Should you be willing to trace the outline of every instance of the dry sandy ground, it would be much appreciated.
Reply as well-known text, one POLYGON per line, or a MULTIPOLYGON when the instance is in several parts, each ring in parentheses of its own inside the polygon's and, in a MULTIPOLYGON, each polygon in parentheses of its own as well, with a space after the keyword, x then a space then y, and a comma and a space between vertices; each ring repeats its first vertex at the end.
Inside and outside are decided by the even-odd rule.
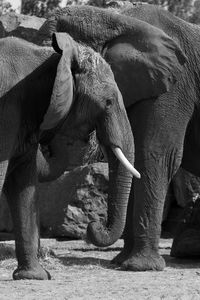
POLYGON ((52 281, 13 281, 11 275, 13 270, 16 266, 16 261, 13 257, 13 242, 0 242, 0 300, 6 300, 25 299, 30 300, 34 299, 45 300, 82 299, 86 300, 95 299, 117 300, 158 299, 200 299, 200 260, 196 261, 190 260, 177 260, 169 257, 169 253, 172 240, 166 240, 162 239, 160 245, 160 252, 165 257, 167 264, 166 269, 162 272, 141 272, 135 273, 114 269, 109 265, 109 261, 116 255, 122 246, 122 240, 118 241, 114 246, 104 249, 98 249, 81 241, 70 241, 60 242, 52 240, 42 240, 42 246, 52 249, 56 255, 56 258, 48 254, 43 258, 41 262, 51 273, 52 277, 52 281))

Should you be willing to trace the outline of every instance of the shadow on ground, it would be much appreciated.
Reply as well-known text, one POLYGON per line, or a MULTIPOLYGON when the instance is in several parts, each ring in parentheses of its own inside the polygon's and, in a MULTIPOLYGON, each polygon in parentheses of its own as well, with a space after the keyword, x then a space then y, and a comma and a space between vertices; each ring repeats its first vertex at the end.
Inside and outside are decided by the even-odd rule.
MULTIPOLYGON (((65 266, 90 266, 88 265, 96 266, 100 266, 107 269, 120 269, 117 266, 110 263, 110 260, 106 259, 90 257, 85 257, 67 256, 59 256, 61 255, 57 256, 57 257, 61 263, 65 266)), ((200 270, 200 258, 196 259, 180 259, 174 258, 169 255, 163 255, 163 259, 164 258, 166 262, 166 266, 175 269, 190 269, 199 268, 200 270)))
POLYGON ((172 257, 169 255, 162 255, 166 262, 166 266, 171 268, 180 269, 187 269, 200 268, 200 257, 196 258, 176 258, 172 257))
POLYGON ((100 266, 106 268, 113 269, 113 265, 110 264, 110 260, 98 258, 89 257, 85 257, 67 256, 62 256, 58 255, 57 257, 64 266, 88 266, 86 265, 100 266))
POLYGON ((118 252, 122 250, 122 247, 116 247, 100 248, 97 247, 93 248, 82 248, 78 247, 80 248, 76 247, 78 248, 73 248, 70 250, 81 252, 79 251, 84 252, 107 252, 116 251, 114 252, 118 251, 118 252))

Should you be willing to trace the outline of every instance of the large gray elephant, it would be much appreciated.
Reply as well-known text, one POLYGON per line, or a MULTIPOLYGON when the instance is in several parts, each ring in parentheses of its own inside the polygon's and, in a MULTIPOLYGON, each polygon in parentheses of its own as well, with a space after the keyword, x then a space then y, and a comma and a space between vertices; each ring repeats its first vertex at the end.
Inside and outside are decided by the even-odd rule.
MULTIPOLYGON (((161 229, 161 224, 164 202, 169 183, 180 166, 195 174, 200 175, 199 147, 200 143, 198 135, 200 123, 199 111, 200 107, 199 93, 200 81, 199 74, 200 54, 200 30, 198 26, 191 25, 156 6, 146 4, 136 3, 130 8, 118 11, 89 7, 68 6, 49 18, 42 26, 38 40, 43 40, 46 44, 53 31, 67 31, 75 40, 89 45, 103 56, 111 66, 115 79, 122 94, 132 128, 135 144, 135 166, 141 174, 141 180, 135 180, 132 185, 128 206, 124 238, 124 248, 113 261, 125 269, 136 271, 153 270, 163 270, 166 261, 159 255, 158 247, 161 229)), ((89 225, 88 234, 91 241, 97 246, 107 246, 106 231, 102 233, 101 228, 89 225)), ((122 210, 119 205, 118 211, 122 210)))
MULTIPOLYGON (((88 47, 81 46, 65 33, 57 33, 52 37, 54 48, 38 46, 17 38, 6 38, 0 40, 1 91, 0 114, 0 191, 4 190, 8 200, 13 220, 15 234, 16 254, 18 262, 18 266, 13 275, 14 279, 46 279, 51 277, 40 265, 37 258, 39 241, 37 195, 36 187, 37 183, 37 167, 41 177, 49 179, 62 174, 69 162, 66 152, 64 161, 60 150, 53 148, 55 133, 62 132, 64 137, 70 145, 75 141, 88 139, 90 132, 96 129, 100 143, 107 150, 110 170, 110 205, 115 207, 115 201, 120 201, 122 197, 127 202, 131 186, 132 174, 140 176, 131 164, 133 160, 134 144, 131 129, 123 103, 122 97, 115 82, 111 69, 101 56, 88 47), (46 139, 46 143, 52 140, 51 150, 52 155, 46 159, 40 151, 37 158, 38 145, 46 139), (119 158, 122 163, 116 158, 115 153, 119 158)), ((111 216, 110 220, 111 234, 116 235, 115 231, 122 230, 120 226, 112 226, 114 220, 111 216)), ((120 225, 125 216, 116 206, 116 214, 118 214, 120 225)))

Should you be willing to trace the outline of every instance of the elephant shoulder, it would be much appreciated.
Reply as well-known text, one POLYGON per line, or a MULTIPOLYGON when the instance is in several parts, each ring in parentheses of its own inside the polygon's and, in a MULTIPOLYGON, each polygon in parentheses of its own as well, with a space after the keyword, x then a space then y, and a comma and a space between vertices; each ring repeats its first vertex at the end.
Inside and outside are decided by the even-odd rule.
POLYGON ((35 70, 54 53, 52 49, 43 48, 26 41, 22 39, 14 37, 8 37, 6 38, 0 39, 0 75, 2 83, 1 89, 1 93, 5 93, 29 75, 35 70))
MULTIPOLYGON (((23 59, 26 63, 26 60, 29 60, 33 62, 37 63, 37 60, 41 60, 41 61, 50 56, 54 52, 51 48, 47 47, 41 47, 37 45, 20 38, 16 37, 5 37, 7 38, 0 39, 0 54, 4 59, 8 61, 12 61, 17 64, 18 60, 21 58, 20 63, 23 59)), ((22 66, 23 68, 23 63, 22 66)))

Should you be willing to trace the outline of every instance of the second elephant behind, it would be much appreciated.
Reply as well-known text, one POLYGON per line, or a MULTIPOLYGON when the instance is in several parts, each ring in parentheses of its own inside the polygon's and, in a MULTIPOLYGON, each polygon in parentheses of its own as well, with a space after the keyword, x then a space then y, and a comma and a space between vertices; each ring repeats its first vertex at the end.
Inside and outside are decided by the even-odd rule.
MULTIPOLYGON (((135 145, 135 164, 141 175, 141 180, 133 182, 128 205, 124 241, 124 250, 113 260, 124 269, 136 271, 153 270, 162 270, 165 265, 164 259, 159 254, 158 248, 161 229, 161 224, 164 202, 168 187, 171 180, 180 166, 199 177, 200 173, 200 163, 199 156, 200 142, 199 137, 200 121, 200 103, 199 99, 200 73, 199 67, 200 63, 200 27, 189 24, 156 6, 146 4, 136 3, 117 13, 108 10, 87 6, 68 6, 54 15, 45 22, 40 31, 40 37, 46 41, 50 38, 52 32, 59 31, 67 32, 76 40, 89 45, 103 56, 111 66, 115 79, 122 94, 131 124, 135 145)), ((97 245, 107 246, 106 238, 99 227, 90 235, 92 242, 97 245)))

